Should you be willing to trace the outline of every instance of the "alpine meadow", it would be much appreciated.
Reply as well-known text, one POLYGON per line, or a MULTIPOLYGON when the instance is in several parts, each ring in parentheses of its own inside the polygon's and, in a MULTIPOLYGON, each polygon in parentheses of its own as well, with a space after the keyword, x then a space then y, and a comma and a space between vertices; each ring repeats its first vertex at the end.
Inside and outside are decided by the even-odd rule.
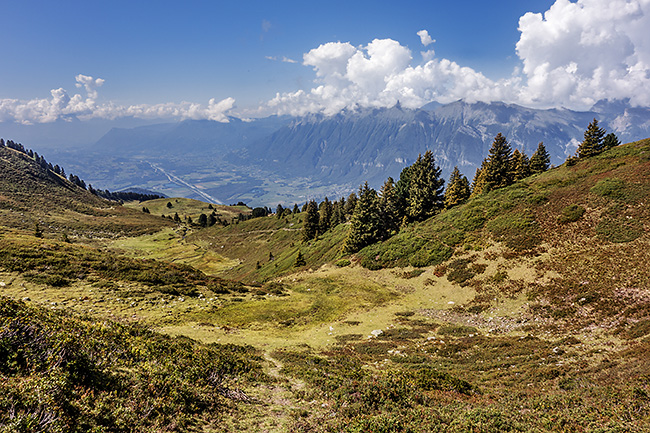
POLYGON ((229 5, 208 1, 90 4, 75 0, 59 5, 39 0, 0 5, 4 23, 0 98, 0 433, 280 432, 353 433, 650 432, 650 90, 650 0, 538 0, 531 2, 357 2, 306 5, 290 0, 229 5), (88 71, 75 76, 75 93, 57 86, 72 71, 88 71))

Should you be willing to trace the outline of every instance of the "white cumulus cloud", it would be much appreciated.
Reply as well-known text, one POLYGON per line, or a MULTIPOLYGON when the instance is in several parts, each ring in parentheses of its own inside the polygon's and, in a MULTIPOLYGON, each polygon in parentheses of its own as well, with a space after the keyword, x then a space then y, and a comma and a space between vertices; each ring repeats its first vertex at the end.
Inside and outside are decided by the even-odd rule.
POLYGON ((97 103, 98 93, 97 89, 105 83, 103 79, 79 74, 75 78, 77 88, 83 88, 86 93, 85 97, 80 94, 69 95, 65 89, 61 88, 51 90, 51 98, 47 99, 20 100, 16 99, 0 99, 0 122, 13 122, 25 124, 48 123, 60 120, 69 120, 76 118, 83 120, 94 118, 114 119, 127 116, 132 117, 150 119, 205 119, 228 123, 228 112, 235 107, 235 99, 231 97, 218 101, 214 98, 209 100, 207 106, 201 104, 189 102, 153 104, 142 104, 126 106, 111 102, 103 103, 97 103))
MULTIPOLYGON (((521 63, 510 76, 495 80, 488 79, 481 72, 448 59, 436 57, 434 50, 421 52, 422 62, 414 65, 410 50, 393 39, 377 39, 365 46, 356 47, 346 42, 331 42, 323 44, 305 54, 303 64, 312 67, 316 75, 314 88, 279 94, 260 109, 260 113, 271 112, 297 115, 315 111, 332 115, 343 108, 392 106, 399 100, 405 107, 417 107, 433 100, 444 103, 460 99, 489 102, 497 100, 540 108, 563 106, 575 109, 587 109, 600 99, 629 99, 633 105, 650 106, 650 0, 557 0, 544 14, 528 13, 521 17, 519 23, 520 38, 515 49, 521 63)), ((425 47, 436 42, 425 29, 416 33, 425 47)))
POLYGON ((427 30, 421 30, 417 32, 417 34, 420 38, 422 45, 427 46, 435 42, 435 40, 431 38, 427 30))
POLYGON ((562 105, 578 108, 586 108, 601 99, 615 99, 630 98, 633 104, 650 105, 650 11, 650 0, 580 0, 574 3, 567 0, 557 0, 545 14, 528 13, 520 18, 519 25, 521 36, 516 46, 517 53, 522 61, 526 84, 521 90, 521 102, 527 104, 562 105))

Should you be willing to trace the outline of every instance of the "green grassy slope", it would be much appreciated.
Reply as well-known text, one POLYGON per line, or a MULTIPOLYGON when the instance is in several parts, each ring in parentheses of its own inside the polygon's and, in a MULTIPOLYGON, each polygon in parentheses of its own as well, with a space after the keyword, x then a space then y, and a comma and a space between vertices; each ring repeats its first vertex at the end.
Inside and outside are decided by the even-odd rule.
POLYGON ((195 232, 187 237, 188 242, 205 245, 212 251, 237 261, 231 268, 223 271, 222 275, 227 278, 238 279, 249 282, 264 282, 300 270, 295 267, 296 256, 300 250, 304 256, 307 264, 305 268, 316 268, 337 258, 340 254, 341 245, 347 234, 347 225, 340 225, 322 235, 318 239, 306 243, 302 241, 303 214, 300 213, 279 219, 273 215, 266 217, 252 219, 224 227, 216 226, 195 232))
POLYGON ((102 199, 76 186, 52 172, 41 169, 34 161, 26 155, 2 146, 0 153, 0 224, 9 227, 33 230, 37 223, 44 235, 60 237, 65 233, 71 237, 100 238, 151 233, 171 225, 170 221, 151 215, 143 215, 139 212, 102 199))
POLYGON ((471 200, 466 204, 447 211, 423 223, 409 227, 390 240, 366 248, 356 255, 361 264, 371 269, 408 265, 419 266, 438 265, 436 273, 454 282, 473 287, 478 293, 471 306, 476 309, 491 307, 489 292, 508 293, 528 293, 531 299, 539 299, 534 306, 540 316, 565 317, 571 325, 584 327, 605 321, 620 328, 646 317, 650 309, 645 293, 650 284, 650 208, 646 205, 650 199, 650 139, 618 147, 573 166, 563 166, 471 200), (522 263, 540 276, 551 275, 545 282, 517 280, 508 275, 522 263), (485 277, 481 259, 502 260, 500 267, 502 274, 485 277), (539 306, 550 301, 550 307, 539 306), (488 248, 493 245, 498 247, 493 251, 488 248))

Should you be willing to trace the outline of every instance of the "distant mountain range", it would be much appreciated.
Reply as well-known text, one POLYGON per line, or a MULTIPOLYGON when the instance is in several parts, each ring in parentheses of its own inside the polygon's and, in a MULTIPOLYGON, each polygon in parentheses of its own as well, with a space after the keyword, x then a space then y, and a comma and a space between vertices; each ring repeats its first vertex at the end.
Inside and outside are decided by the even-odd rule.
POLYGON ((336 196, 354 190, 366 180, 377 189, 388 176, 397 178, 403 167, 412 163, 419 154, 431 149, 446 178, 455 165, 470 179, 485 156, 494 138, 499 132, 505 135, 513 148, 518 148, 531 156, 540 141, 544 143, 556 166, 574 153, 589 122, 596 117, 609 132, 615 132, 622 143, 650 137, 650 108, 632 108, 624 101, 600 102, 587 112, 558 109, 540 110, 502 103, 470 103, 458 101, 444 105, 433 103, 416 110, 402 108, 399 104, 391 108, 363 109, 342 112, 334 116, 312 115, 301 118, 273 117, 246 121, 232 117, 228 123, 191 120, 175 123, 112 129, 80 158, 72 154, 60 154, 66 168, 80 174, 88 182, 113 190, 137 187, 158 191, 170 196, 181 195, 230 203, 242 200, 253 205, 302 202, 311 197, 336 196))

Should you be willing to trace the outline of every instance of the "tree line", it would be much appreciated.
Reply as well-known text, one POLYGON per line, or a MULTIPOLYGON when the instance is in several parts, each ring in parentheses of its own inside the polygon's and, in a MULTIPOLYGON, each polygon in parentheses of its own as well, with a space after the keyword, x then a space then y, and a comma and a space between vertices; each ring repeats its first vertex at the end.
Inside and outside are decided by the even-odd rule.
MULTIPOLYGON (((378 193, 365 182, 359 187, 358 194, 352 193, 347 199, 331 202, 326 198, 319 204, 313 200, 306 203, 303 209, 306 213, 303 226, 303 240, 308 241, 315 238, 341 223, 350 222, 350 228, 342 250, 347 254, 352 254, 371 244, 388 239, 408 224, 425 220, 444 210, 462 204, 469 199, 512 184, 529 176, 547 171, 551 167, 550 155, 541 141, 530 159, 522 150, 512 149, 505 137, 500 132, 495 138, 486 157, 476 171, 471 184, 456 166, 450 176, 446 187, 431 150, 419 155, 415 163, 403 169, 396 183, 390 176, 384 183, 378 193)), ((595 118, 585 132, 583 141, 578 148, 575 158, 584 158, 595 155, 621 143, 613 133, 606 135, 606 131, 598 126, 598 122, 595 118)), ((279 204, 277 215, 287 211, 279 204)))

